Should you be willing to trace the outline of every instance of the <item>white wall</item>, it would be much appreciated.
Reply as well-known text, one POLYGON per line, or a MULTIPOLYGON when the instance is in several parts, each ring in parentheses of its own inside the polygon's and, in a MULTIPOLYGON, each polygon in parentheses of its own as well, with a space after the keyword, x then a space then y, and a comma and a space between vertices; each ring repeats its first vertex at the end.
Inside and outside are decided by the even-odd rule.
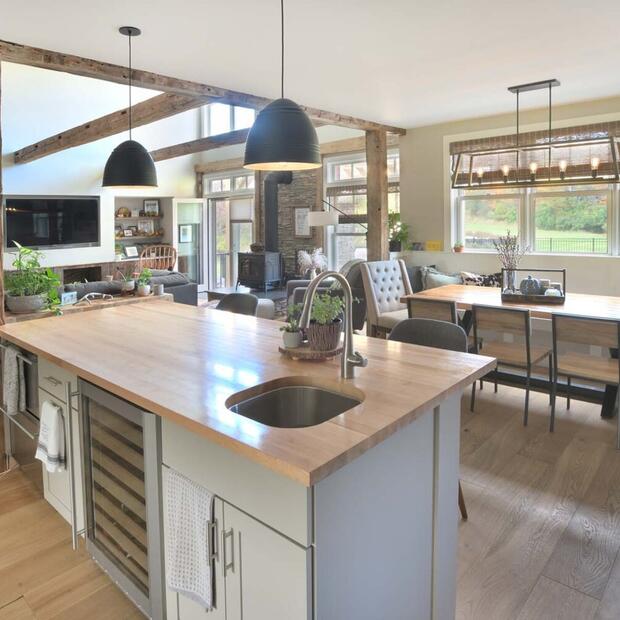
MULTIPOLYGON (((107 159, 114 147, 127 138, 127 132, 58 153, 26 164, 14 165, 11 154, 16 150, 46 137, 122 108, 126 106, 128 91, 124 86, 77 76, 2 62, 2 121, 3 141, 2 152, 4 193, 30 195, 99 195, 101 199, 101 247, 50 250, 45 252, 45 265, 66 265, 114 260, 114 191, 101 188, 103 170, 107 159)), ((199 129, 199 113, 196 109, 135 129, 132 136, 150 150, 197 138, 199 129)), ((193 167, 197 160, 196 156, 188 156, 157 163, 159 187, 141 195, 190 197, 194 195, 195 178, 193 167)), ((133 89, 134 103, 158 94, 154 90, 133 89)), ((4 268, 10 266, 11 256, 5 256, 4 268)), ((122 195, 127 195, 128 190, 122 190, 122 195)))
MULTIPOLYGON (((515 116, 504 114, 410 129, 400 140, 401 174, 400 178, 402 219, 410 226, 410 241, 441 240, 444 248, 451 248, 450 219, 449 143, 480 136, 501 135, 515 132, 515 116)), ((536 255, 524 258, 523 265, 531 267, 567 268, 568 291, 620 295, 620 280, 618 273, 620 257, 608 257, 536 255)), ((499 262, 493 253, 470 252, 455 254, 448 252, 413 252, 409 259, 416 264, 436 264, 450 271, 472 271, 480 273, 491 273, 499 271, 499 262)), ((620 97, 617 97, 555 107, 553 113, 554 127, 620 119, 620 97)), ((521 116, 522 131, 546 127, 547 109, 524 111, 521 116)))

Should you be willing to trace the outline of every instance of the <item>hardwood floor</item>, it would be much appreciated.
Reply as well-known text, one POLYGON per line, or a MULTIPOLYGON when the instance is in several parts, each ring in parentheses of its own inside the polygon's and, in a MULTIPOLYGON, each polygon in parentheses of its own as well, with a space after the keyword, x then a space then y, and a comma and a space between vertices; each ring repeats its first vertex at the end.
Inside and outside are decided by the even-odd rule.
POLYGON ((567 412, 564 399, 558 399, 556 433, 548 433, 549 411, 547 395, 532 393, 529 427, 522 426, 523 391, 500 386, 496 395, 490 384, 485 384, 485 389, 477 395, 476 412, 470 414, 465 397, 462 409, 461 478, 470 520, 460 523, 457 610, 457 619, 530 620, 608 620, 620 618, 620 454, 615 449, 615 421, 601 420, 599 407, 573 400, 567 412))
MULTIPOLYGON (((501 386, 497 395, 488 383, 477 396, 476 413, 469 413, 467 396, 463 400, 462 427, 461 477, 470 520, 460 523, 457 616, 458 620, 613 620, 620 618, 620 452, 615 451, 615 421, 600 420, 598 407, 574 400, 568 413, 559 399, 555 434, 548 433, 548 398, 541 394, 532 393, 529 427, 522 427, 523 391, 501 386)), ((82 551, 71 551, 69 526, 38 494, 21 471, 0 475, 0 620, 63 619, 80 620, 139 619, 141 614, 82 551)))
POLYGON ((70 527, 40 495, 23 473, 18 470, 0 475, 0 620, 135 620, 145 618, 87 555, 83 549, 75 553, 71 547, 70 527))

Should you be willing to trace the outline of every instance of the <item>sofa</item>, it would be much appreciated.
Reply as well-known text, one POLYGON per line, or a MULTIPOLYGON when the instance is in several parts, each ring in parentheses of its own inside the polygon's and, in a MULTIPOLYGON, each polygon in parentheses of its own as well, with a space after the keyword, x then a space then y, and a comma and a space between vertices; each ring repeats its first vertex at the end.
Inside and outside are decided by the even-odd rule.
MULTIPOLYGON (((182 273, 164 270, 157 270, 152 270, 151 285, 158 284, 164 284, 164 292, 172 294, 175 302, 196 306, 198 302, 198 294, 197 285, 189 280, 187 276, 182 273)), ((109 281, 99 281, 67 284, 62 287, 63 292, 77 292, 78 300, 90 293, 97 293, 113 295, 120 295, 122 284, 120 279, 109 281)))

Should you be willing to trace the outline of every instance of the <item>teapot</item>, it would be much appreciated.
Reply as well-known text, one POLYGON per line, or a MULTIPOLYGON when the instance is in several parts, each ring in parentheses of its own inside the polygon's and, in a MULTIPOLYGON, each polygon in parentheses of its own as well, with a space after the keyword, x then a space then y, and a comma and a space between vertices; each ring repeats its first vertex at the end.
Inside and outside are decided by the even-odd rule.
POLYGON ((527 279, 523 279, 520 284, 520 292, 524 295, 535 295, 540 293, 541 288, 539 280, 535 279, 530 275, 528 275, 527 279))

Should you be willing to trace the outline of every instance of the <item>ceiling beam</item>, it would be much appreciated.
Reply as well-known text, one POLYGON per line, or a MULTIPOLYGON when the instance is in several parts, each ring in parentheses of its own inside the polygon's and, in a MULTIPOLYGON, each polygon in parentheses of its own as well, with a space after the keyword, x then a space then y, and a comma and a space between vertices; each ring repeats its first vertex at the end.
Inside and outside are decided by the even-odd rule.
POLYGON ((155 162, 161 161, 186 155, 202 152, 219 148, 226 146, 245 143, 249 129, 242 129, 208 137, 194 140, 155 150, 150 153, 155 162))
MULTIPOLYGON (((327 142, 320 144, 320 151, 322 156, 335 155, 365 151, 366 147, 366 136, 339 140, 327 142)), ((195 165, 195 171, 198 173, 207 174, 224 171, 239 169, 243 167, 244 158, 230 158, 232 159, 221 160, 195 165)), ((399 138, 395 135, 387 135, 387 147, 392 148, 399 146, 399 138)), ((216 146, 210 146, 210 149, 219 148, 216 146)))
MULTIPOLYGON (((120 110, 67 130, 20 149, 14 153, 14 160, 16 164, 23 164, 68 149, 120 133, 128 129, 128 117, 129 107, 120 110)), ((131 111, 133 129, 201 106, 209 102, 211 98, 164 93, 132 106, 131 111)))
MULTIPOLYGON (((128 71, 127 67, 85 58, 0 40, 0 60, 57 71, 124 84, 128 82, 128 71)), ((213 97, 224 103, 259 109, 270 103, 270 99, 219 87, 171 77, 136 69, 132 69, 132 82, 136 86, 182 95, 213 97)), ((328 124, 363 130, 380 130, 401 135, 407 133, 405 129, 310 107, 301 106, 311 119, 322 121, 328 124)))

